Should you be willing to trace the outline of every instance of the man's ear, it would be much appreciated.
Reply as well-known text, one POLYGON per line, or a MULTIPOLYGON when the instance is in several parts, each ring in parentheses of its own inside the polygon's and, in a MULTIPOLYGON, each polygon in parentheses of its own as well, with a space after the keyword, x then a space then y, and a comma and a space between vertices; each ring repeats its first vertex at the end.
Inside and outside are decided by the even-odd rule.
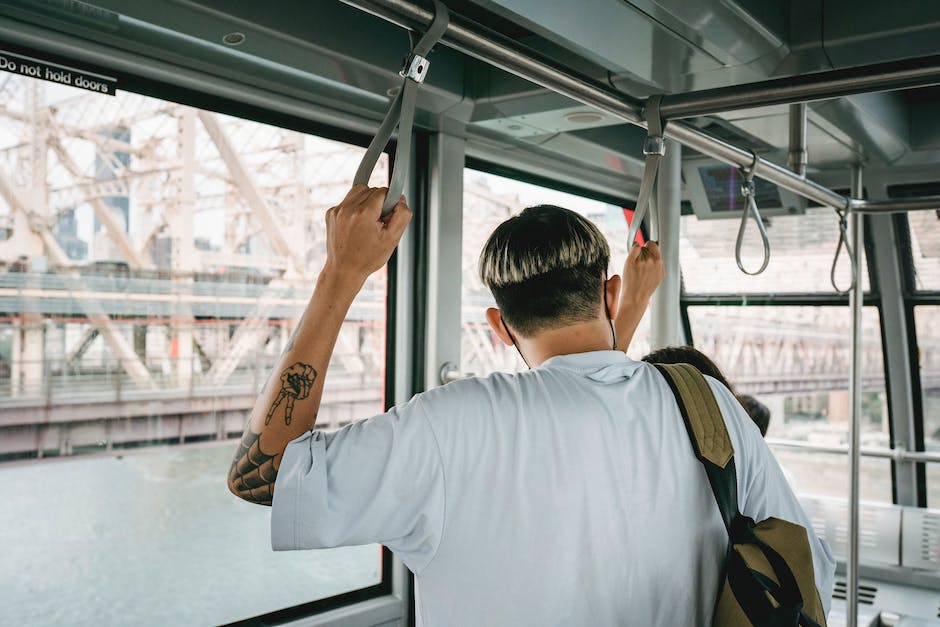
POLYGON ((613 275, 606 281, 605 288, 605 296, 610 319, 616 319, 620 308, 620 292, 622 285, 621 277, 618 275, 613 275))
POLYGON ((513 345, 514 343, 504 327, 499 309, 492 307, 486 309, 485 316, 490 327, 505 345, 513 345))

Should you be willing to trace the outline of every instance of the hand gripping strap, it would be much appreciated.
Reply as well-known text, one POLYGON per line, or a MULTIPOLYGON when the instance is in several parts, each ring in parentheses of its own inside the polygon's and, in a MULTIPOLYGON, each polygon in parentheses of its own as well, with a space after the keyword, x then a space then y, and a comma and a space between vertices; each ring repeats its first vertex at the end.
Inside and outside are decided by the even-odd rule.
POLYGON ((399 130, 393 170, 389 183, 388 191, 382 211, 383 216, 391 212, 397 203, 404 189, 407 171, 411 156, 412 132, 418 87, 424 80, 430 65, 426 58, 431 49, 442 37, 449 23, 449 10, 438 0, 432 0, 434 7, 434 17, 428 29, 415 46, 407 58, 400 74, 403 78, 403 83, 360 163, 354 178, 354 185, 367 184, 377 162, 396 128, 399 130))
POLYGON ((644 112, 647 123, 648 136, 644 145, 645 165, 635 209, 628 236, 628 245, 632 245, 649 208, 660 162, 665 153, 665 149, 662 120, 660 114, 660 107, 661 95, 649 96, 644 112))

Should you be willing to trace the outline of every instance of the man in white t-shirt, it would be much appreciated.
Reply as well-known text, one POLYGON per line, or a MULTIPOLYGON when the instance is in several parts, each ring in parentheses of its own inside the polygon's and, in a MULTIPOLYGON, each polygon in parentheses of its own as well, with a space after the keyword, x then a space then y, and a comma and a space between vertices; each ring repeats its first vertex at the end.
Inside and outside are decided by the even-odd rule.
MULTIPOLYGON (((257 403, 229 474, 229 489, 246 500, 273 505, 271 535, 275 550, 319 548, 379 542, 393 550, 415 575, 417 624, 431 626, 505 626, 709 625, 727 540, 704 470, 694 455, 671 390, 653 366, 629 359, 624 352, 663 273, 657 245, 634 246, 625 266, 624 290, 619 276, 607 277, 609 247, 597 228, 576 213, 552 206, 531 207, 500 225, 487 242, 480 260, 481 275, 499 305, 486 311, 492 331, 505 343, 515 345, 531 370, 463 380, 420 394, 389 411, 331 433, 313 430, 327 366, 344 316, 367 276, 385 264, 412 216, 403 199, 386 219, 379 218, 385 190, 357 186, 327 214, 328 251, 325 265, 300 325, 257 403)), ((828 609, 835 563, 824 544, 820 543, 757 429, 727 389, 710 379, 735 449, 739 503, 744 514, 758 520, 773 516, 803 524, 809 532, 818 589, 828 609)))

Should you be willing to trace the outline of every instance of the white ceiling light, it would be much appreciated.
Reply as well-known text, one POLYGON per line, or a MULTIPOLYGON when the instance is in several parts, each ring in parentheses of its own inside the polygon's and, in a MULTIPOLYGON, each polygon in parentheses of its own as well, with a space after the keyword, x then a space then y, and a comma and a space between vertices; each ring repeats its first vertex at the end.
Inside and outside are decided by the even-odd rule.
POLYGON ((576 111, 567 113, 563 116, 565 120, 573 124, 582 124, 580 125, 596 124, 605 120, 605 115, 601 113, 592 111, 576 111))
POLYGON ((227 45, 232 46, 237 46, 242 44, 246 40, 246 36, 240 32, 232 32, 225 34, 222 38, 222 42, 227 45))

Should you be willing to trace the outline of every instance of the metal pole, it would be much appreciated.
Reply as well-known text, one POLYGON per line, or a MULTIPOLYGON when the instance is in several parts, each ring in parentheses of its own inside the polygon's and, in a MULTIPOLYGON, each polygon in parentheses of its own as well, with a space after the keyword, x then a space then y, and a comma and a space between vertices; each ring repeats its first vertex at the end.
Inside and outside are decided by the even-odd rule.
POLYGON ((920 451, 902 451, 899 455, 895 456, 900 460, 918 463, 940 463, 940 453, 936 453, 920 451))
POLYGON ((806 125, 807 119, 807 106, 804 102, 790 105, 789 112, 789 145, 788 168, 800 176, 805 178, 808 161, 806 125))
MULTIPOLYGON (((847 626, 854 627, 858 624, 858 599, 859 527, 859 469, 861 404, 862 396, 861 373, 862 313, 863 295, 861 275, 862 271, 861 257, 864 253, 863 238, 863 215, 856 213, 851 216, 850 235, 853 258, 853 274, 856 278, 850 293, 850 309, 852 316, 852 358, 850 368, 849 397, 849 462, 850 466, 849 479, 849 505, 850 509, 847 575, 847 626)), ((857 162, 852 168, 851 195, 859 199, 863 196, 862 167, 857 162)))
POLYGON ((664 119, 672 119, 697 116, 741 109, 827 99, 855 94, 896 90, 940 84, 940 54, 916 58, 858 66, 773 79, 757 82, 664 96, 661 106, 661 113, 664 119))
MULTIPOLYGON (((442 40, 448 46, 577 101, 645 128, 641 115, 642 101, 614 90, 608 85, 562 66, 532 50, 522 47, 517 42, 477 24, 469 23, 454 14, 442 40)), ((748 151, 711 136, 682 122, 675 121, 667 124, 663 135, 707 156, 740 167, 750 167, 753 155, 748 151)), ((760 158, 754 171, 757 176, 825 206, 845 207, 846 198, 813 181, 798 176, 786 168, 760 158)), ((432 15, 429 11, 407 0, 342 0, 348 4, 409 29, 423 29, 430 23, 432 15)))
MULTIPOLYGON (((613 89, 608 85, 563 66, 505 36, 453 14, 442 41, 445 45, 577 101, 644 128, 642 117, 643 102, 613 89)), ((736 95, 728 96, 716 110, 726 110, 744 106, 757 106, 772 95, 775 103, 789 103, 822 98, 830 98, 862 92, 940 84, 940 55, 907 60, 812 74, 723 89, 741 91, 736 95)), ((672 120, 664 129, 665 136, 707 156, 738 167, 751 167, 752 153, 677 120, 672 120)), ((755 175, 824 206, 843 208, 849 199, 784 167, 760 158, 755 166, 755 175)), ((425 29, 433 18, 430 11, 407 0, 341 0, 345 3, 408 29, 425 29)), ((909 199, 896 209, 900 201, 880 202, 853 201, 853 206, 864 212, 889 212, 937 207, 921 207, 920 199, 909 199)), ((684 106, 679 99, 687 95, 665 95, 661 112, 665 118, 674 117, 684 106)), ((702 97, 712 90, 691 93, 702 97)), ((704 112, 697 102, 698 115, 704 112)))
POLYGON ((666 153, 661 163, 658 178, 657 200, 659 223, 658 236, 666 270, 665 277, 653 296, 651 306, 651 349, 680 344, 680 287, 679 258, 682 146, 675 141, 667 140, 666 153))
MULTIPOLYGON (((859 449, 860 456, 894 460, 900 462, 923 463, 940 463, 940 452, 909 451, 899 448, 864 447, 859 449)), ((846 455, 849 451, 848 446, 814 444, 804 441, 770 438, 766 438, 766 443, 770 446, 776 448, 782 448, 812 452, 839 454, 846 455)))
POLYGON ((933 210, 940 209, 940 196, 929 196, 927 197, 916 197, 904 199, 903 198, 877 201, 870 201, 853 198, 851 206, 851 211, 857 213, 886 214, 887 213, 904 213, 912 211, 933 210))

